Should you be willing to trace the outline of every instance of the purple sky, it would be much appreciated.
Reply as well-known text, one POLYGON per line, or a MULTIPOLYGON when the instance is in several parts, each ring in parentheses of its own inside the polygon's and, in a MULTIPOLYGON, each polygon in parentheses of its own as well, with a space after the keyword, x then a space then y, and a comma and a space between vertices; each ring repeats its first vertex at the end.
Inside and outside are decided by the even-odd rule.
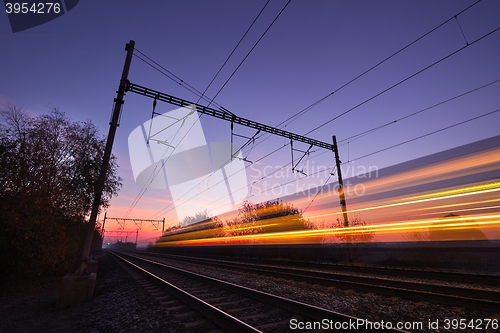
MULTIPOLYGON (((0 102, 9 101, 24 107, 35 114, 46 113, 48 103, 57 106, 71 118, 80 121, 91 119, 105 136, 125 57, 124 45, 131 39, 136 41, 136 48, 197 89, 203 91, 267 1, 162 1, 148 2, 108 0, 99 2, 82 1, 70 12, 50 22, 22 32, 12 34, 6 14, 0 14, 0 33, 2 44, 0 67, 0 102)), ((239 116, 274 126, 336 90, 360 74, 474 3, 470 1, 294 1, 287 7, 219 95, 215 101, 239 116)), ((312 138, 330 143, 333 134, 339 141, 500 79, 500 30, 496 32, 308 135, 312 138)), ((304 134, 466 45, 457 21, 453 19, 391 59, 334 94, 294 122, 287 125, 286 130, 299 134, 304 134)), ((344 162, 500 108, 500 82, 402 121, 340 147, 341 158, 344 162)), ((500 112, 357 161, 357 168, 384 167, 497 135, 500 122, 500 112)), ((114 147, 124 184, 120 195, 114 199, 107 214, 117 216, 127 210, 141 189, 134 181, 130 164, 127 141, 132 130, 150 118, 153 100, 128 93, 114 147)), ((287 2, 283 0, 272 0, 208 91, 206 96, 213 97, 287 2)), ((484 0, 457 17, 468 43, 500 27, 500 1, 484 0)), ((129 77, 132 82, 197 102, 196 96, 134 57, 129 77)), ((145 195, 128 217, 157 218, 176 218, 159 214, 169 199, 168 192, 150 190, 145 195)), ((229 123, 204 116, 201 121, 208 141, 230 141, 229 123)), ((275 136, 245 152, 247 159, 255 161, 287 141, 275 136)), ((288 146, 247 172, 250 179, 264 166, 279 167, 290 162, 290 150, 288 146)), ((316 157, 310 156, 308 163, 330 167, 334 164, 333 154, 328 152, 316 157)), ((177 107, 160 103, 157 112, 167 112, 177 107)), ((238 126, 235 132, 250 136, 255 132, 238 126)))

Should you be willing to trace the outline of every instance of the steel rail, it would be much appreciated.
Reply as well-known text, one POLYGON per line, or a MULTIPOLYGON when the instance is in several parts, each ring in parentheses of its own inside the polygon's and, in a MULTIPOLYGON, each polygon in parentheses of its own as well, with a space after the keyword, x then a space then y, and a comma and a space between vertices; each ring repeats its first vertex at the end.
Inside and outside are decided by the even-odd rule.
MULTIPOLYGON (((340 272, 359 273, 368 274, 382 275, 394 277, 405 277, 412 278, 431 279, 443 281, 450 281, 475 284, 496 285, 500 285, 500 276, 477 274, 453 272, 432 271, 379 267, 341 265, 319 264, 303 262, 286 262, 288 266, 292 266, 296 268, 300 268, 316 270, 329 270, 337 274, 340 272)), ((259 262, 259 265, 283 266, 284 261, 268 260, 260 260, 252 259, 252 263, 259 262)), ((205 260, 220 260, 232 263, 237 263, 239 262, 227 259, 217 259, 194 256, 175 255, 169 254, 169 256, 176 256, 184 258, 197 258, 205 260)), ((240 262, 244 259, 239 258, 240 262)))
POLYGON ((155 284, 167 289, 171 294, 203 315, 211 320, 218 325, 232 332, 262 333, 262 332, 213 306, 191 294, 181 289, 150 272, 126 259, 118 254, 113 252, 108 252, 137 271, 155 284))
POLYGON ((311 271, 293 268, 270 266, 265 266, 247 263, 227 262, 211 259, 200 259, 189 257, 181 257, 183 262, 191 262, 203 265, 217 266, 223 268, 288 279, 296 281, 329 286, 334 286, 342 288, 360 290, 366 292, 373 292, 419 300, 490 311, 500 311, 500 293, 495 291, 471 288, 465 288, 415 282, 401 281, 371 277, 356 276, 325 272, 311 271))
MULTIPOLYGON (((139 260, 167 269, 171 270, 189 277, 229 291, 270 305, 279 308, 292 312, 311 319, 320 321, 326 319, 330 320, 334 322, 348 323, 364 321, 365 320, 318 307, 271 294, 217 279, 188 271, 186 270, 130 254, 126 254, 126 256, 139 260)), ((376 331, 405 333, 406 331, 395 329, 387 329, 383 330, 377 329, 367 329, 366 332, 376 331)), ((359 332, 359 329, 346 329, 345 332, 359 332)))

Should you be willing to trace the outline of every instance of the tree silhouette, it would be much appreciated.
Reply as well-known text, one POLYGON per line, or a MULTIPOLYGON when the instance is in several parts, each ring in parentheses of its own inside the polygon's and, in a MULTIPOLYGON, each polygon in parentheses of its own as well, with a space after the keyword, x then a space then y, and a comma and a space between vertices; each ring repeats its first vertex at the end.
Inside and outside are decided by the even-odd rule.
MULTIPOLYGON (((24 109, 8 103, 0 112, 0 263, 2 270, 1 278, 19 278, 52 273, 57 270, 68 271, 70 263, 76 264, 86 227, 84 220, 90 211, 104 151, 105 139, 100 137, 97 128, 90 122, 73 122, 55 107, 47 114, 39 116, 30 116, 24 109)), ((108 205, 112 195, 116 195, 121 185, 121 180, 117 175, 116 157, 112 157, 108 170, 106 183, 101 203, 101 208, 108 205)))

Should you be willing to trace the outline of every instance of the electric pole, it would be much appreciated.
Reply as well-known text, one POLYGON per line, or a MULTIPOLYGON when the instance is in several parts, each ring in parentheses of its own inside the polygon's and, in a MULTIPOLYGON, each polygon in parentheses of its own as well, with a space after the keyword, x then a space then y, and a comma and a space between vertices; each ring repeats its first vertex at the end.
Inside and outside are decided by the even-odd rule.
MULTIPOLYGON (((333 144, 333 148, 335 156, 337 173, 338 175, 338 184, 339 188, 338 190, 340 202, 344 220, 344 227, 348 227, 349 223, 347 213, 346 203, 345 196, 343 188, 343 182, 341 170, 340 166, 341 162, 339 158, 338 149, 336 138, 336 136, 332 136, 333 144)), ((352 258, 351 240, 351 236, 347 233, 347 244, 349 256, 349 260, 352 261, 353 257, 352 258)))
POLYGON ((338 175, 338 183, 339 187, 338 191, 339 195, 341 208, 343 213, 344 223, 344 227, 348 227, 349 225, 347 213, 346 203, 345 196, 343 188, 343 181, 340 166, 341 162, 339 158, 336 136, 332 136, 333 142, 333 148, 335 156, 337 173, 338 175))
POLYGON ((133 53, 135 43, 132 39, 126 46, 127 53, 116 99, 114 101, 115 103, 111 121, 99 177, 96 185, 95 194, 90 217, 78 270, 76 271, 74 275, 84 275, 86 272, 87 264, 90 258, 90 253, 93 235, 99 208, 106 178, 106 175, 110 158, 115 135, 118 124, 119 118, 124 101, 123 98, 124 98, 128 81, 128 75, 133 53))

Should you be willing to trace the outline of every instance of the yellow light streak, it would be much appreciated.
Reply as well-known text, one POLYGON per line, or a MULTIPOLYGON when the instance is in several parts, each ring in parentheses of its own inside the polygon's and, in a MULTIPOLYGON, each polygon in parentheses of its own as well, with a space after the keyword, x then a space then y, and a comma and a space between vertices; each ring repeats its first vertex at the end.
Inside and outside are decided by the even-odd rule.
POLYGON ((443 198, 449 198, 459 196, 462 194, 467 194, 484 193, 496 191, 500 190, 500 182, 496 182, 492 183, 484 184, 479 185, 461 188, 426 194, 411 197, 401 200, 408 201, 417 201, 417 203, 420 199, 443 198))
MULTIPOLYGON (((413 204, 446 199, 459 197, 492 192, 500 191, 500 182, 495 182, 495 183, 479 185, 470 187, 461 188, 459 189, 436 192, 424 195, 411 197, 412 198, 402 199, 400 200, 406 200, 402 202, 397 202, 388 204, 356 209, 350 209, 349 213, 359 212, 379 209, 413 204), (413 198, 413 201, 405 201, 410 199, 413 198), (421 198, 423 199, 416 199, 421 198)), ((311 218, 316 218, 329 216, 341 214, 341 212, 335 212, 331 213, 311 216, 311 218)))
POLYGON ((494 199, 477 201, 473 201, 462 203, 457 203, 444 205, 427 207, 420 208, 416 208, 411 210, 406 210, 407 212, 410 211, 416 212, 414 211, 428 210, 439 209, 443 208, 458 207, 468 205, 473 205, 487 203, 500 202, 500 199, 496 198, 494 199))
POLYGON ((236 231, 240 231, 254 229, 259 229, 273 226, 277 226, 279 224, 273 223, 271 224, 265 224, 253 226, 242 227, 232 228, 231 226, 225 227, 232 232, 236 231))
POLYGON ((419 221, 415 221, 379 224, 368 226, 357 226, 334 229, 324 229, 293 231, 251 235, 235 236, 220 238, 209 238, 168 242, 163 244, 180 245, 213 245, 217 244, 234 245, 245 243, 248 244, 277 244, 318 243, 323 236, 352 235, 369 232, 374 232, 378 234, 382 234, 405 231, 428 230, 459 230, 476 229, 481 226, 482 227, 500 226, 500 214, 495 214, 491 215, 478 215, 462 217, 459 216, 436 219, 430 219, 419 221))
POLYGON ((460 209, 445 211, 441 211, 430 213, 425 213, 419 214, 416 216, 427 215, 442 215, 446 214, 462 212, 473 211, 491 209, 500 208, 500 204, 499 206, 495 206, 477 207, 465 209, 460 209))

